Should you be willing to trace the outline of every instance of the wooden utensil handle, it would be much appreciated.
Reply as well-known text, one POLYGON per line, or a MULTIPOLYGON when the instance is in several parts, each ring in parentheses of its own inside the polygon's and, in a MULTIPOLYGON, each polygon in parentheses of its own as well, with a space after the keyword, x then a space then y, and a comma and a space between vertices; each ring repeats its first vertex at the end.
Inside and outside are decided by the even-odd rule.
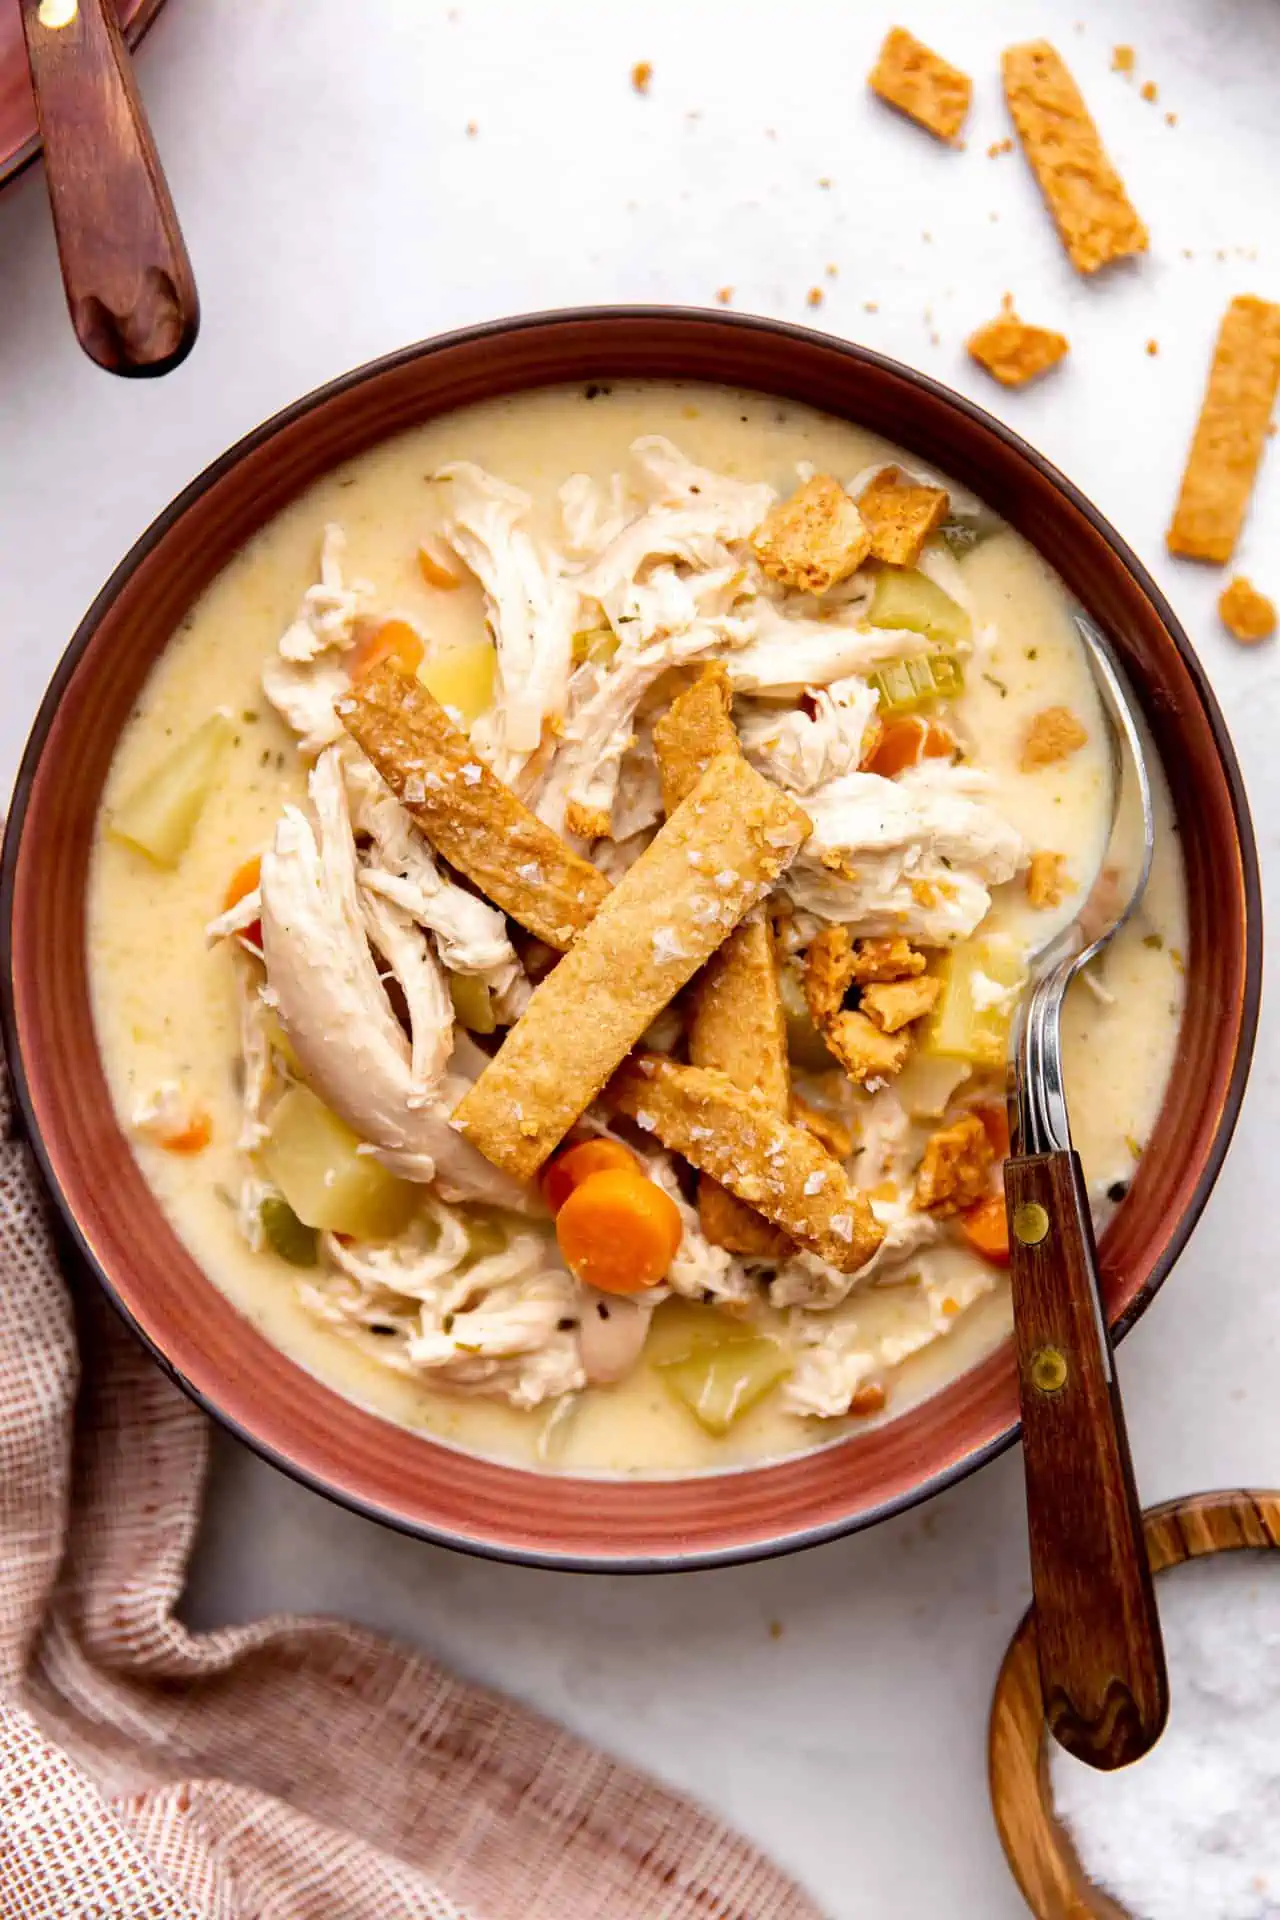
POLYGON ((1168 1692, 1161 1636, 1129 1449, 1098 1285, 1093 1230, 1078 1157, 1071 1151, 1009 1159, 1005 1165, 1031 1563, 1045 1719, 1061 1744, 1083 1761, 1108 1770, 1138 1759, 1156 1742, 1167 1719, 1168 1692))
POLYGON ((195 341, 200 317, 191 265, 137 91, 112 0, 79 0, 75 7, 20 0, 62 272, 73 325, 84 351, 101 366, 123 376, 161 375, 181 363, 195 341))

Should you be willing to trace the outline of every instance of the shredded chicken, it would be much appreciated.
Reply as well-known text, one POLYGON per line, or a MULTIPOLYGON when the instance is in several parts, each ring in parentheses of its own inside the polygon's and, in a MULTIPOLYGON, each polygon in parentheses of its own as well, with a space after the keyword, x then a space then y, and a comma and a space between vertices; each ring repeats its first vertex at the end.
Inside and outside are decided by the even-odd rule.
POLYGON ((863 679, 850 676, 809 692, 810 711, 800 708, 771 713, 762 709, 743 716, 738 732, 744 753, 760 772, 798 794, 805 795, 858 768, 865 752, 869 732, 875 729, 879 695, 863 679))

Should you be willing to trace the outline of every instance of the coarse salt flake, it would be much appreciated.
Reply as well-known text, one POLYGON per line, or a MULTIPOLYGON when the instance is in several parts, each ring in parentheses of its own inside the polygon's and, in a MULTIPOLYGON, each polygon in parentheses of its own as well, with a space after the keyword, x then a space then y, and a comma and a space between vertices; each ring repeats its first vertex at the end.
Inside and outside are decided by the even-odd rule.
POLYGON ((826 1177, 825 1173, 821 1171, 816 1171, 807 1177, 803 1185, 803 1193, 807 1196, 812 1196, 817 1194, 825 1183, 826 1177))
POLYGON ((483 770, 480 764, 475 762, 467 762, 461 768, 462 777, 468 786, 477 786, 481 780, 483 775, 483 770))
POLYGON ((829 1224, 832 1232, 845 1241, 851 1241, 853 1236, 853 1220, 852 1215, 845 1213, 831 1215, 829 1224))
POLYGON ((687 958, 687 953, 680 941, 674 926, 663 926, 654 930, 651 943, 654 962, 660 965, 687 958))
POLYGON ((643 1131, 652 1132, 656 1127, 656 1116, 648 1109, 637 1109, 635 1116, 636 1123, 643 1131))

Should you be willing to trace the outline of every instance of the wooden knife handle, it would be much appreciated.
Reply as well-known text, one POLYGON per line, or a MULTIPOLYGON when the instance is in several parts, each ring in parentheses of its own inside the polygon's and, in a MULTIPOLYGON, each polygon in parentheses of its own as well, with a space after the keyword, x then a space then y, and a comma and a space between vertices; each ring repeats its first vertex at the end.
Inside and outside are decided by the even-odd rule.
POLYGON ((73 325, 84 351, 103 369, 126 376, 156 376, 177 367, 194 345, 199 323, 198 299, 190 262, 141 103, 112 0, 40 0, 20 0, 63 279, 73 325))
POLYGON ((1098 1284, 1093 1230, 1079 1161, 1074 1151, 1008 1159, 1005 1165, 1023 1448, 1038 1652, 1046 1720, 1058 1741, 1079 1759, 1108 1770, 1138 1759, 1156 1743, 1168 1715, 1168 1690, 1162 1642, 1128 1443, 1098 1284))

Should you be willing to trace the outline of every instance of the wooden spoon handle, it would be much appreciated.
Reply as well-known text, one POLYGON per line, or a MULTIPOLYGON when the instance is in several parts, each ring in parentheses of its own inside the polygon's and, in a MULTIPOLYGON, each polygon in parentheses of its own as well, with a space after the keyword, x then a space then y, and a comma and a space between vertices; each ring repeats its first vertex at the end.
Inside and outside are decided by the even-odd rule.
POLYGON ((85 353, 104 369, 126 376, 159 376, 181 363, 195 341, 199 319, 198 299, 190 262, 138 93, 111 0, 20 0, 62 272, 73 325, 85 353))
POLYGON ((1078 1157, 1072 1151, 1008 1159, 1005 1170, 1032 1575, 1039 1660, 1046 1720, 1058 1741, 1081 1760, 1107 1770, 1140 1758, 1158 1739, 1168 1715, 1168 1693, 1163 1648, 1133 1471, 1097 1278, 1095 1241, 1078 1157))

